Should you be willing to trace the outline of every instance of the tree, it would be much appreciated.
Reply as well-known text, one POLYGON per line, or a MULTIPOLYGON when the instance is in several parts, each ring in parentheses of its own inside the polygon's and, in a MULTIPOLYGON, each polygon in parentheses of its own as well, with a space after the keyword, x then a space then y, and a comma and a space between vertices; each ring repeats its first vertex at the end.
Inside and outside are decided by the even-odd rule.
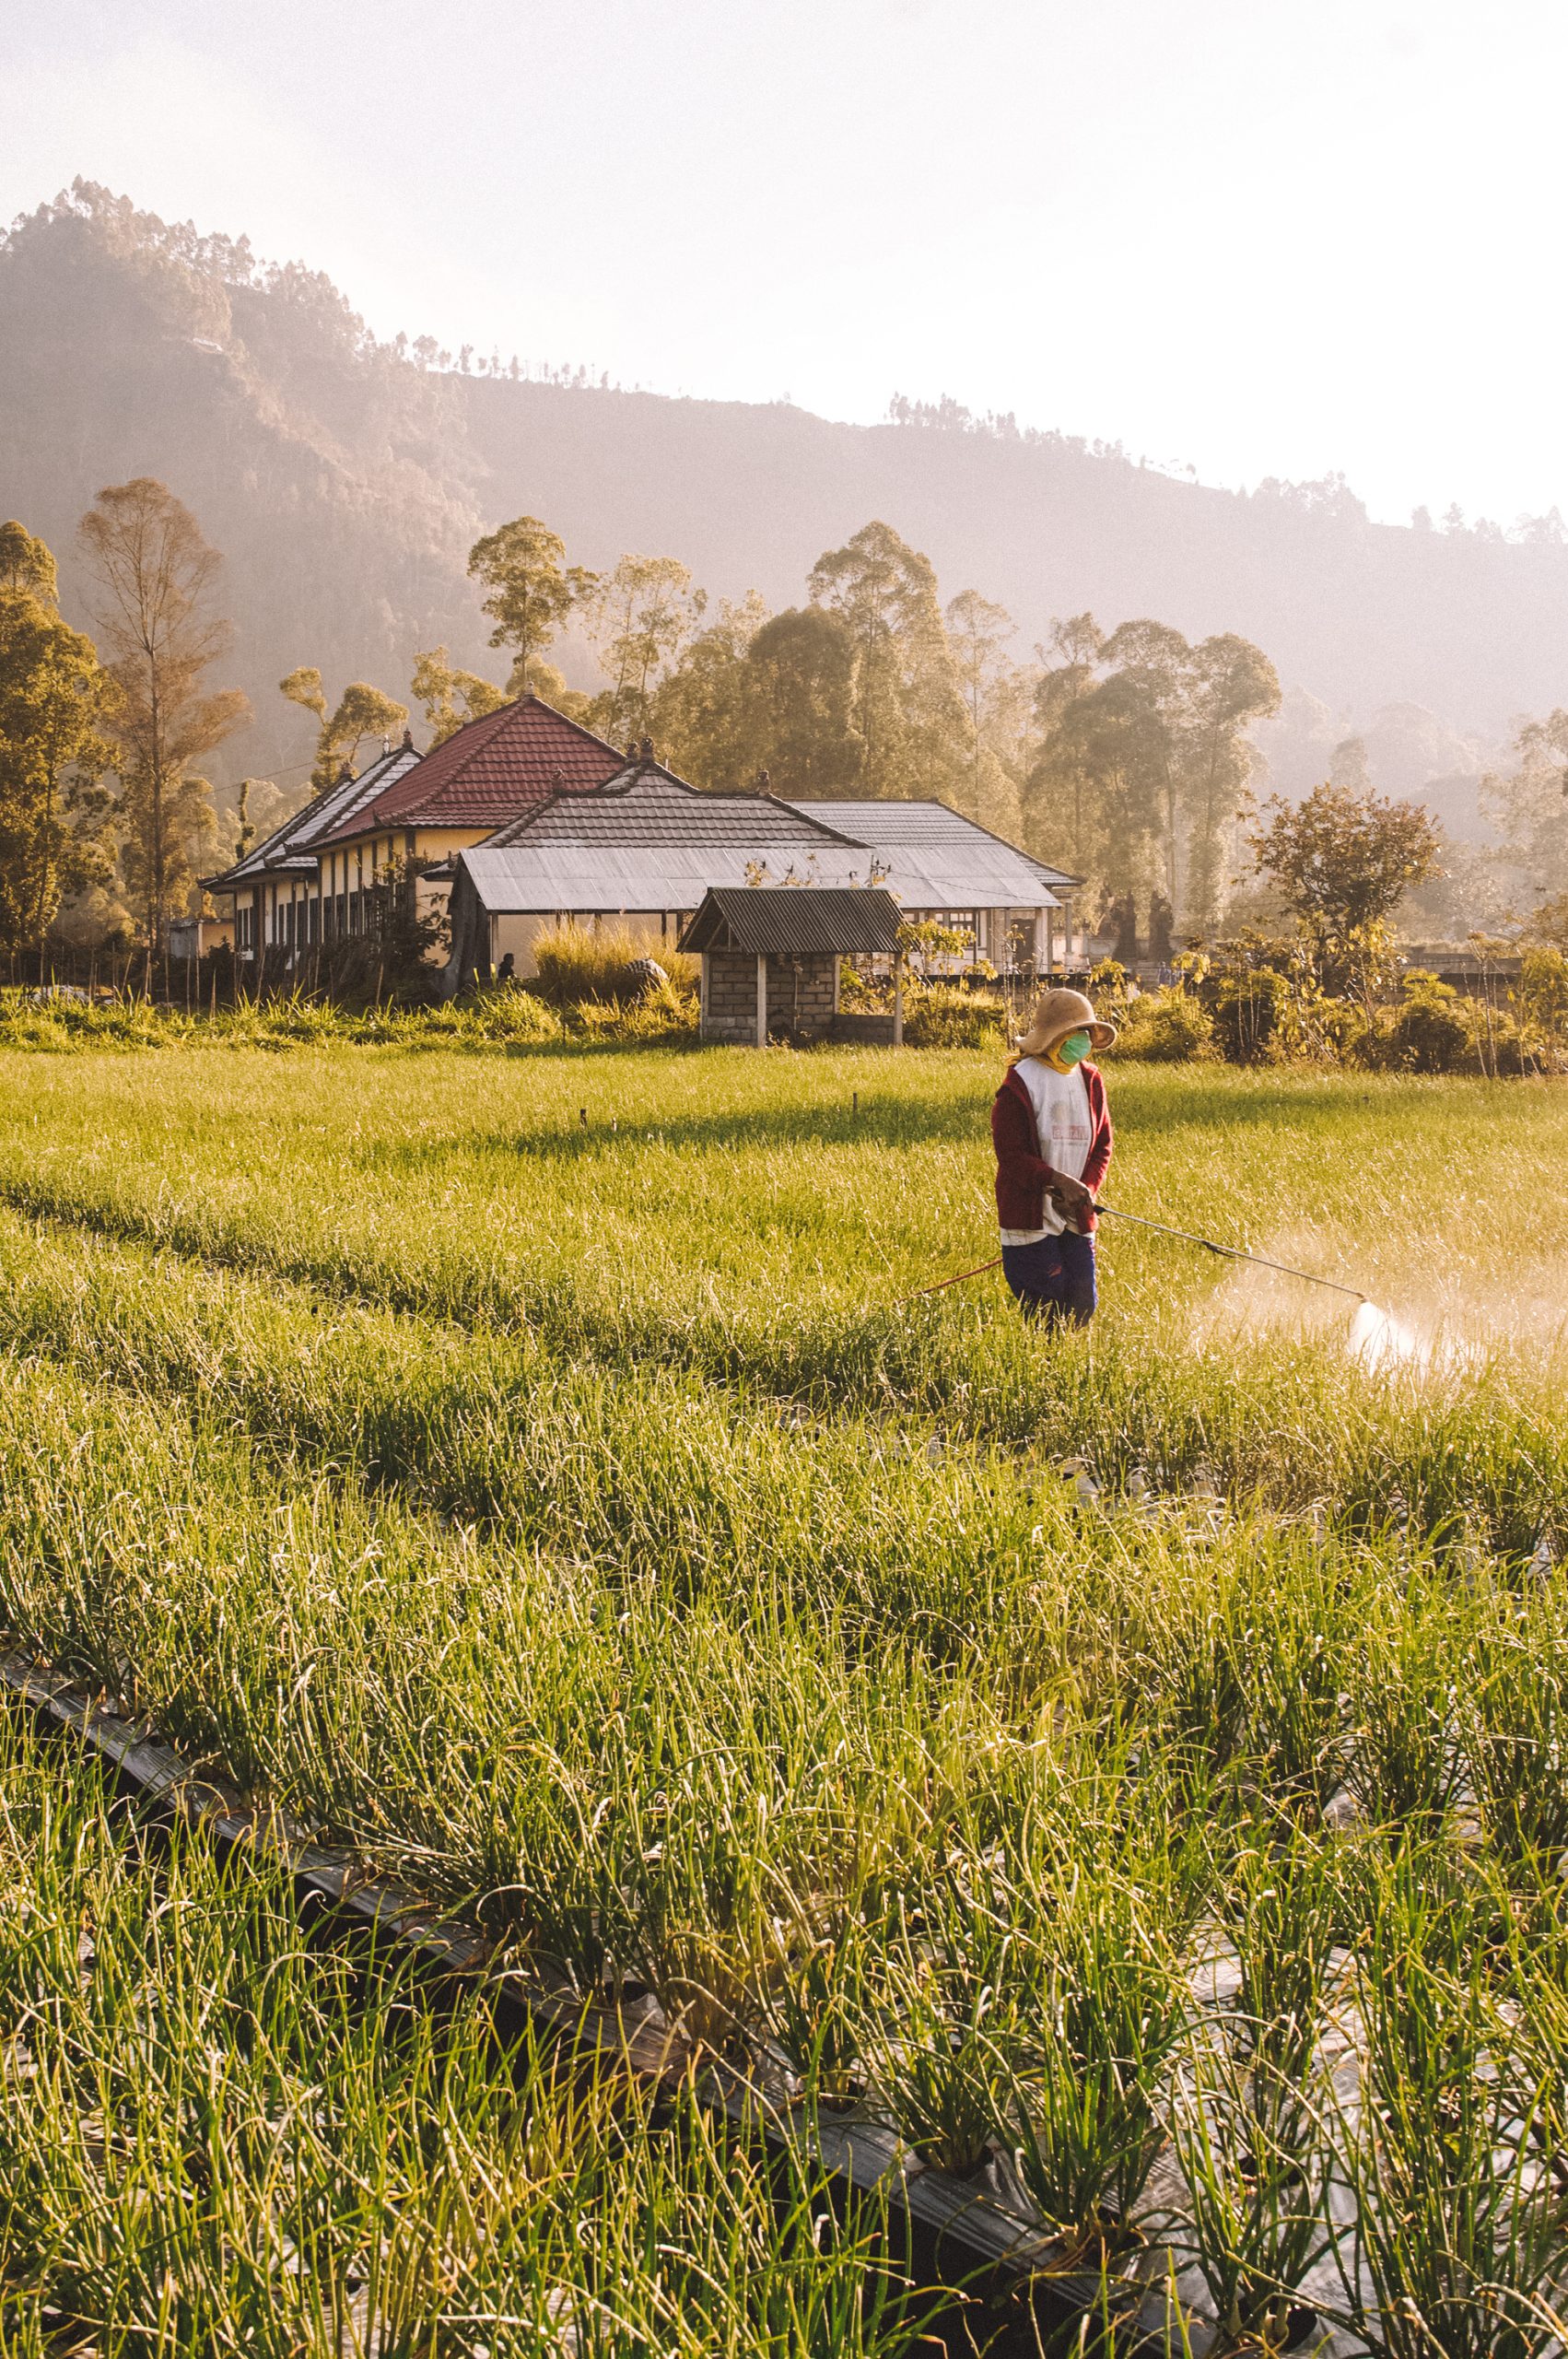
POLYGON ((611 684, 595 703, 596 724, 606 738, 636 741, 649 731, 654 689, 691 640, 706 606, 706 593, 693 587, 690 570, 676 558, 623 555, 612 574, 601 581, 586 613, 589 633, 611 684))
POLYGON ((104 726, 114 691, 90 639, 68 627, 54 610, 54 564, 50 551, 18 525, 0 527, 0 947, 42 951, 64 895, 106 878, 110 865, 99 840, 111 800, 99 782, 115 757, 104 726))
POLYGON ((410 693, 422 705, 431 734, 431 747, 441 745, 462 726, 499 709, 507 700, 504 692, 479 675, 451 665, 446 645, 417 652, 410 693))
POLYGON ((664 758, 684 777, 707 789, 734 788, 754 773, 758 764, 754 701, 755 675, 746 660, 758 632, 767 622, 766 608, 759 594, 752 591, 743 602, 721 601, 717 618, 690 641, 677 665, 661 680, 651 699, 650 730, 664 758))
POLYGON ((1340 989, 1363 971, 1378 948, 1378 937, 1409 889, 1436 873, 1440 836, 1430 816, 1420 807, 1325 782, 1295 807, 1275 796, 1265 808, 1266 822, 1250 836, 1259 870, 1271 878, 1281 898, 1309 940, 1325 986, 1340 989))
POLYGON ((1260 650, 1238 635, 1227 633, 1208 638, 1192 651, 1182 739, 1183 803, 1188 848, 1185 898, 1188 922, 1208 932, 1221 917, 1225 854, 1238 816, 1252 804, 1251 782, 1258 757, 1246 734, 1253 722, 1277 712, 1281 696, 1275 668, 1260 650))
POLYGON ((311 776, 312 788, 319 792, 337 781, 345 766, 352 771, 361 744, 367 736, 387 739, 402 730, 407 720, 407 707, 366 682, 349 683, 335 710, 329 715, 319 668, 300 665, 279 682, 280 692, 290 701, 317 716, 319 724, 317 751, 311 776))
POLYGON ((482 607, 495 623, 488 644, 514 651, 507 695, 516 697, 529 692, 531 666, 553 642, 572 610, 593 597, 601 587, 598 577, 581 568, 566 567, 564 542, 538 518, 523 515, 477 541, 469 554, 468 573, 488 590, 482 607))
POLYGON ((812 599, 840 617, 849 635, 854 658, 850 722, 860 747, 859 790, 871 796, 929 794, 963 797, 966 782, 964 703, 942 618, 935 572, 926 556, 913 549, 886 523, 873 520, 840 548, 823 553, 808 579, 812 599))
POLYGON ((229 627, 207 611, 220 559, 184 505, 155 479, 142 477, 102 490, 79 528, 84 560, 99 591, 97 623, 117 691, 105 721, 115 744, 121 781, 122 861, 132 891, 141 902, 149 957, 165 948, 168 921, 193 884, 195 856, 214 826, 210 787, 192 767, 222 743, 250 712, 240 691, 205 692, 202 677, 230 640, 229 627))
POLYGON ((0 525, 0 593, 28 593, 48 611, 58 611, 57 577, 54 557, 43 541, 30 534, 22 524, 13 519, 0 525))
POLYGON ((949 653, 966 713, 969 780, 966 801, 970 815, 992 824, 1017 824, 1017 776, 1011 773, 1002 753, 1010 720, 1016 729, 1018 673, 1003 651, 1017 628, 1007 610, 970 589, 957 594, 945 608, 945 624, 949 653))
POLYGON ((1504 778, 1488 774, 1481 782, 1482 802, 1502 828, 1510 857, 1526 870, 1532 890, 1544 897, 1568 888, 1568 710, 1557 707, 1543 720, 1527 720, 1517 725, 1512 747, 1516 767, 1504 778))
POLYGON ((787 797, 822 800, 853 793, 862 757, 852 726, 854 649, 848 628, 838 616, 818 605, 786 610, 760 626, 746 651, 744 693, 750 761, 746 775, 765 769, 774 791, 787 797))

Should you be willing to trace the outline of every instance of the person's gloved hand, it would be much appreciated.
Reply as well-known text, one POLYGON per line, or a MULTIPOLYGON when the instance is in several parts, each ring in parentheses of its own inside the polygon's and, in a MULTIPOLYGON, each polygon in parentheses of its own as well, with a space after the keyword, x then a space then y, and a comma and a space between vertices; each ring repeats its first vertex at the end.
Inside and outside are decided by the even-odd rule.
POLYGON ((1093 1210, 1094 1200, 1091 1191, 1079 1180, 1058 1173, 1048 1184, 1049 1191, 1062 1215, 1078 1225, 1085 1214, 1093 1210))

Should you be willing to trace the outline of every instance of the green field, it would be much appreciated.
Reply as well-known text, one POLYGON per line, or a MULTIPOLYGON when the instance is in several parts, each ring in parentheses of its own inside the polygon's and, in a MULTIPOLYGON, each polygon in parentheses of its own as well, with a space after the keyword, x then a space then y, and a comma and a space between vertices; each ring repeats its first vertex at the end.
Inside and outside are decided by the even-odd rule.
MULTIPOLYGON (((984 1056, 205 1046, 140 1054, 0 1055, 0 1611, 11 1644, 76 1675, 330 1839, 459 1908, 583 1991, 646 1989, 694 2038, 768 2083, 891 2121, 919 2155, 1033 2206, 1079 2261, 1165 2255, 1230 2348, 1281 2340, 1294 2287, 1345 2336, 1398 2355, 1547 2350, 1568 2252, 1568 1622, 1555 1561, 1568 1537, 1568 1099, 1560 1087, 1111 1065, 1114 1202, 1363 1286, 1413 1332, 1414 1356, 1369 1368, 1347 1351, 1350 1303, 1107 1222, 1094 1330, 1055 1339, 1024 1331, 995 1273, 913 1305, 900 1297, 994 1252, 984 1056)), ((903 2350, 919 2332, 858 2243, 812 2237, 811 2204, 771 2206, 695 2114, 638 2121, 530 2059, 503 2067, 475 2022, 431 2032, 393 1967, 351 1996, 300 1952, 283 1892, 219 1884, 195 1845, 146 1859, 71 1763, 13 1732, 3 1778, 0 2030, 8 2071, 50 2094, 47 2138, 13 2105, 0 2188, 3 2347, 41 2351, 79 2322, 96 2350, 749 2351, 903 2350), (230 2066, 235 2020, 257 2007, 265 2036, 230 2066), (367 2294, 369 2251, 405 2272, 367 2294)))

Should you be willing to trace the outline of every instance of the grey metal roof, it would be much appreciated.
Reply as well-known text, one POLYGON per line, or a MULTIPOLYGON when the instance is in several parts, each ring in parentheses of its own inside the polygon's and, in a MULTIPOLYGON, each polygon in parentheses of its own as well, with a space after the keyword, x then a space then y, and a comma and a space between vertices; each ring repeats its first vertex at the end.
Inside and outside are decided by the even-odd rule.
POLYGON ((796 841, 778 844, 679 844, 652 846, 518 845, 495 849, 488 843, 462 851, 453 857, 452 869, 465 871, 483 907, 491 913, 530 913, 696 911, 709 886, 744 887, 760 870, 769 884, 782 886, 791 876, 803 886, 865 886, 871 883, 869 854, 851 846, 827 847, 833 857, 825 860, 796 841))
POLYGON ((206 881, 213 889, 228 889, 264 876, 314 874, 320 863, 310 848, 331 828, 351 816, 420 762, 421 757, 414 748, 401 746, 382 754, 357 778, 339 781, 322 791, 227 871, 206 881))
POLYGON ((807 890, 745 887, 710 889, 681 936, 680 948, 689 951, 731 948, 755 955, 883 954, 895 950, 901 914, 890 893, 879 888, 807 890))
POLYGON ((1057 906, 1053 893, 1026 857, 940 805, 795 805, 764 794, 709 794, 687 785, 653 762, 636 763, 594 792, 563 794, 454 858, 465 863, 485 907, 495 912, 695 910, 707 888, 762 884, 781 885, 793 878, 830 888, 883 886, 909 910, 972 911, 984 908, 1039 909, 1057 906), (942 815, 934 840, 876 845, 817 816, 821 810, 878 813, 900 807, 942 815))
POLYGON ((936 799, 885 800, 862 798, 845 801, 793 800, 793 807, 817 822, 837 828, 881 851, 895 847, 930 851, 987 845, 1001 848, 1027 864, 1046 885, 1075 886, 1083 880, 1040 861, 936 799))

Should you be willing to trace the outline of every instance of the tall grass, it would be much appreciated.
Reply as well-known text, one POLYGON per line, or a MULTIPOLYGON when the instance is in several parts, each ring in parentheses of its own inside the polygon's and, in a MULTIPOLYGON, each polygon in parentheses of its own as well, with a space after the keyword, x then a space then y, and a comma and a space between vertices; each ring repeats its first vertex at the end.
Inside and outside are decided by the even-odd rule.
MULTIPOLYGON (((11 1060, 0 1137, 0 1623, 12 1642, 72 1670, 322 1834, 476 1915, 527 1968, 661 2009, 691 2044, 819 2108, 857 2105, 897 2130, 916 2161, 971 2174, 1057 2232, 1061 2266, 1112 2270, 1163 2237, 1229 2346, 1277 2348, 1311 2308, 1392 2354, 1544 2348, 1563 2269, 1562 1629, 1559 1579, 1568 1451, 1550 1343, 1389 1379, 1356 1368, 1336 1330, 1245 1319, 1244 1280, 1151 1241, 1106 1238, 1106 1309, 1092 1333, 1045 1341, 984 1291, 901 1309, 884 1299, 985 1245, 984 1063, 971 1056, 447 1060, 305 1047, 287 1061, 222 1050, 158 1062, 11 1060)), ((1486 1301, 1486 1222, 1555 1170, 1568 1123, 1550 1092, 1518 1092, 1515 1170, 1493 1172, 1486 1087, 1144 1072, 1117 1083, 1116 1201, 1369 1277, 1404 1309, 1444 1262, 1452 1302, 1486 1301), (1327 1162, 1362 1173, 1355 1216, 1314 1186, 1327 1162)), ((691 2271, 663 2278, 624 2333, 562 2263, 574 2332, 744 2350, 775 2300, 808 2339, 906 2333, 903 2313, 851 2301, 871 2248, 834 2247, 813 2276, 785 2211, 691 2271)), ((708 2218, 658 2122, 610 2132, 591 2110, 559 2130, 625 2190, 594 2197, 632 2284, 660 2203, 708 2218)), ((408 2237, 446 2236, 448 2185, 398 2162, 408 2237)), ((459 2104, 431 2064, 385 2101, 400 2120, 445 2119, 459 2104)), ((1545 1285, 1565 1242, 1560 1202, 1546 1197, 1527 1267, 1545 1285)), ((352 2067, 359 2087, 401 2057, 390 2010, 352 2067)), ((150 2218, 185 2165, 155 2140, 150 2218)), ((462 2104, 495 2076, 464 2048, 462 2104)))
POLYGON ((282 1883, 243 1855, 220 1867, 198 1837, 149 1839, 88 1769, 44 1756, 7 1712, 0 1730, 0 2320, 7 2352, 87 2347, 182 2359, 193 2351, 375 2355, 452 2352, 725 2354, 899 2353, 915 2343, 923 2319, 891 2264, 873 2205, 854 2207, 842 2225, 808 2165, 761 2159, 682 2097, 657 2116, 634 2091, 499 2033, 483 1995, 434 2005, 393 1957, 323 1946, 282 1883))

